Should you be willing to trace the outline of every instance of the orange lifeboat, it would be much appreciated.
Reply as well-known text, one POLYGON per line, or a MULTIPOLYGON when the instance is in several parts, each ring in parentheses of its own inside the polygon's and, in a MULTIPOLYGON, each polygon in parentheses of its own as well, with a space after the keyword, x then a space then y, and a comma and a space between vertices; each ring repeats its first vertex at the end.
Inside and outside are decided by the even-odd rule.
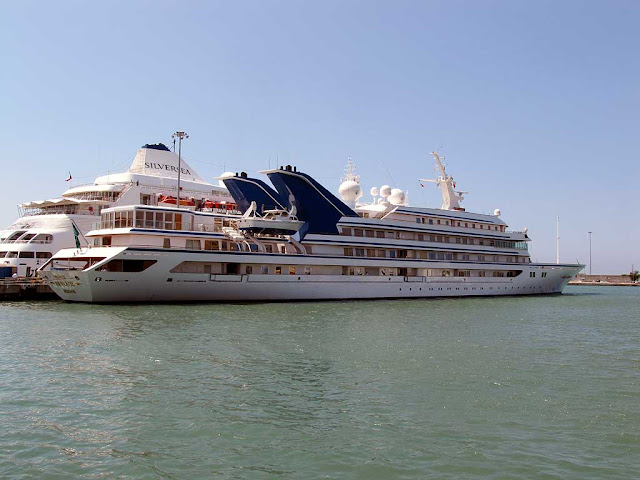
MULTIPOLYGON (((177 201, 176 197, 172 196, 165 195, 161 195, 158 200, 158 203, 163 203, 173 205, 177 205, 177 201)), ((180 197, 180 206, 191 206, 195 207, 195 202, 194 198, 186 198, 180 197)))

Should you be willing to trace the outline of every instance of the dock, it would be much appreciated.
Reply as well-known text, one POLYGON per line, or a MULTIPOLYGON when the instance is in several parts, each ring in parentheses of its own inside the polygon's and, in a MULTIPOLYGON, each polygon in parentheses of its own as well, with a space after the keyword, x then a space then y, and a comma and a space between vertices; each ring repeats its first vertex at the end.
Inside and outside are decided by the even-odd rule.
POLYGON ((59 298, 54 292, 43 278, 37 277, 18 277, 16 278, 4 278, 0 279, 0 300, 53 300, 59 298))

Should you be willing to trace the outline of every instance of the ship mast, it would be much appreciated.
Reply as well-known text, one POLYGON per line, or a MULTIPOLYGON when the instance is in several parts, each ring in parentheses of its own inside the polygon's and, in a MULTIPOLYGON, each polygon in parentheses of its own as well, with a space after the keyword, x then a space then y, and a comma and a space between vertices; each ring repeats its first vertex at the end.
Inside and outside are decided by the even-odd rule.
POLYGON ((435 152, 431 152, 431 153, 436 161, 440 174, 435 180, 431 179, 420 179, 421 183, 423 181, 438 184, 441 190, 442 198, 442 202, 441 209, 446 210, 465 210, 460 206, 460 202, 464 199, 463 195, 469 192, 456 191, 453 177, 448 175, 442 162, 439 155, 435 152))

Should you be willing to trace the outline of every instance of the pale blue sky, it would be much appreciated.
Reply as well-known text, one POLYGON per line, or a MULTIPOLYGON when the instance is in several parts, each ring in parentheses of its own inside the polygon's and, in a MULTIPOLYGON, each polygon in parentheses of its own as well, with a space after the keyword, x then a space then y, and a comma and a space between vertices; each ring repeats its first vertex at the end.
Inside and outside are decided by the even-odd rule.
POLYGON ((388 182, 409 191, 412 205, 440 206, 439 194, 433 185, 420 189, 417 178, 435 175, 428 152, 439 148, 460 188, 471 191, 464 204, 468 210, 488 213, 499 207, 512 229, 529 228, 534 260, 555 262, 555 217, 561 217, 561 260, 588 262, 588 231, 593 231, 593 273, 629 272, 632 263, 640 267, 638 196, 640 125, 640 1, 226 1, 106 1, 1 1, 0 137, 4 178, 0 192, 2 228, 15 219, 17 203, 58 196, 69 185, 63 181, 71 170, 75 183, 84 183, 107 171, 125 170, 142 143, 169 142, 172 131, 185 130, 192 136, 183 145, 184 156, 201 175, 210 180, 224 169, 253 172, 288 162, 311 174, 336 191, 347 157, 352 157, 362 177, 363 190, 388 182))

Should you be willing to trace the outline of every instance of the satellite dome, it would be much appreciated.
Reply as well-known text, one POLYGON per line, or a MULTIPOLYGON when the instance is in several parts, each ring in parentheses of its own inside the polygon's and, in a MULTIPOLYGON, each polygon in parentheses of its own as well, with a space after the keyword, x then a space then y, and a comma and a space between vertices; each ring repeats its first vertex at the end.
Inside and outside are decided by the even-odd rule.
POLYGON ((495 209, 494 212, 494 216, 500 216, 501 214, 501 213, 500 209, 495 209))
POLYGON ((236 175, 234 174, 236 173, 227 171, 228 172, 225 172, 219 176, 218 185, 221 187, 226 188, 225 183, 224 185, 223 179, 233 177, 236 175))
POLYGON ((339 190, 339 195, 342 200, 346 204, 351 207, 355 207, 356 202, 362 195, 362 191, 360 185, 356 182, 352 180, 347 180, 340 185, 339 190))
POLYGON ((396 205, 403 205, 405 201, 405 195, 404 193, 401 189, 395 188, 393 189, 392 189, 390 194, 387 199, 391 204, 396 205))
POLYGON ((391 195, 391 187, 388 185, 384 185, 380 187, 379 194, 384 198, 389 197, 387 196, 391 195))
POLYGON ((378 187, 372 187, 370 190, 370 195, 375 196, 379 195, 379 191, 378 187))

